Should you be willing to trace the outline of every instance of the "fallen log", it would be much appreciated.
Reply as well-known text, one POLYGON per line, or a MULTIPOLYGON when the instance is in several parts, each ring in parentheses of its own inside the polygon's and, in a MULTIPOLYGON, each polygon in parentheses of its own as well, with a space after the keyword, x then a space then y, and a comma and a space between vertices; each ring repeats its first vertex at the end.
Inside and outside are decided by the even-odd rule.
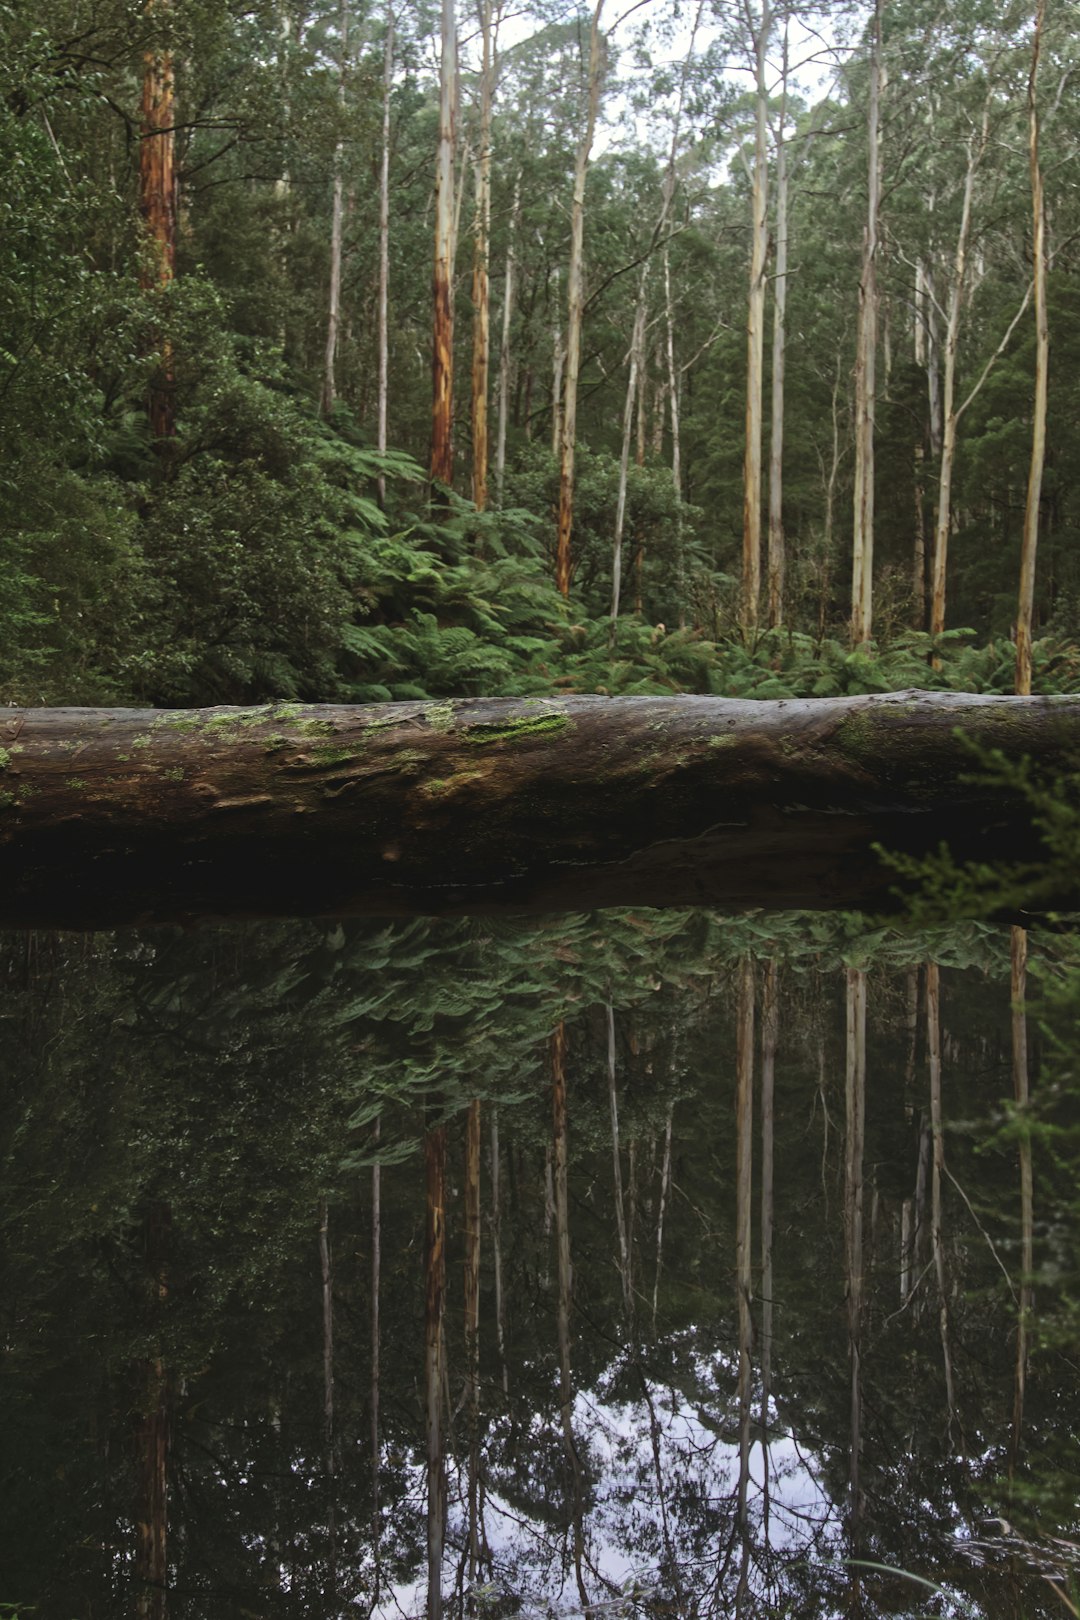
POLYGON ((1071 770, 1080 756, 1080 697, 1008 698, 908 692, 873 697, 757 702, 700 697, 525 699, 159 711, 73 709, 9 710, 0 725, 0 925, 89 928, 212 918, 566 911, 612 906, 887 908, 895 879, 873 846, 920 854, 948 843, 958 858, 991 861, 1038 858, 1039 845, 1023 795, 982 779, 965 737, 1053 774, 1071 770))

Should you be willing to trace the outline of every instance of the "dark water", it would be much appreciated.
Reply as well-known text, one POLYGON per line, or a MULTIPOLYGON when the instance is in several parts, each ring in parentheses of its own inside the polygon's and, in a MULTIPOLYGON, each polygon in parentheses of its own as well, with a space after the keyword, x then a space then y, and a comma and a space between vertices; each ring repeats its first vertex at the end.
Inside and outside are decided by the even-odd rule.
MULTIPOLYGON (((508 923, 294 925, 185 934, 8 936, 2 949, 0 1489, 0 1610, 44 1618, 423 1615, 428 1599, 428 1480, 445 1491, 441 1591, 448 1616, 1059 1615, 1076 1610, 1077 1383, 1073 1146, 1068 1007, 1046 1035, 1031 1014, 1025 1039, 1034 1098, 1054 1096, 1033 1149, 1032 1282, 1025 1271, 1008 932, 971 924, 924 938, 871 930, 862 921, 644 913, 508 923), (469 1229, 480 1219, 476 1336, 467 1325, 469 1229), (447 1248, 440 1338, 434 1210, 447 1248), (480 1138, 478 1185, 466 1151, 470 1114, 480 1138), (935 1138, 932 1081, 940 1076, 941 1129, 935 1138)), ((1033 939, 1029 994, 1042 994, 1071 945, 1033 939)))

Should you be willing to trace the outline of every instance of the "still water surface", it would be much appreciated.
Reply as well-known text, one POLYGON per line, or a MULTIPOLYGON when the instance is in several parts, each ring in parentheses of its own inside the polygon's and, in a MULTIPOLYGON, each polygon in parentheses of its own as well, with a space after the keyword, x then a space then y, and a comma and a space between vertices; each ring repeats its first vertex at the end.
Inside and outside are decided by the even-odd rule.
MULTIPOLYGON (((0 1106, 3 1337, 0 1361, 0 1610, 50 1619, 421 1616, 440 1591, 447 1616, 947 1615, 991 1617, 1075 1613, 1077 1349, 1067 1299, 1076 1250, 1062 1143, 1038 1140, 1026 1271, 1020 1141, 1010 1123, 1017 1062, 1026 1050, 1033 1094, 1061 1083, 1069 1061, 1011 1007, 1009 932, 971 924, 923 937, 876 930, 861 920, 638 913, 507 923, 288 925, 196 933, 8 936, 1 949, 5 1060, 0 1106)), ((1065 946, 1033 940, 1029 994, 1037 993, 1065 946)))

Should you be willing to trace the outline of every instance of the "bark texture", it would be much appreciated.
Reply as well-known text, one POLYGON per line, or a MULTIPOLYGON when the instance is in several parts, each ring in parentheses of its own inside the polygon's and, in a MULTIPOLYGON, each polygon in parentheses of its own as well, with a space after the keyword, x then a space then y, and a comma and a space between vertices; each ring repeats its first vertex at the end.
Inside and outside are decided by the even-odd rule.
POLYGON ((1012 698, 906 692, 873 697, 757 702, 707 697, 476 699, 372 705, 157 711, 73 709, 9 710, 0 726, 0 926, 98 927, 228 917, 454 914, 575 910, 618 905, 888 906, 895 879, 873 847, 922 853, 947 842, 959 858, 1016 861, 1040 853, 1027 808, 1000 787, 979 782, 966 737, 1054 773, 1069 770, 1080 748, 1080 696, 1012 698))

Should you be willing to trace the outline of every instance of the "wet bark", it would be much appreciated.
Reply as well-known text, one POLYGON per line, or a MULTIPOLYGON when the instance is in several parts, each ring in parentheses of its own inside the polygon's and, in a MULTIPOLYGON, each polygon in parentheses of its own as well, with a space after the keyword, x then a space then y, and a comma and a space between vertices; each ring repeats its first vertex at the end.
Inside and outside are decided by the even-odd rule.
MULTIPOLYGON (((0 726, 0 926, 97 927, 227 917, 461 914, 556 911, 619 905, 893 906, 896 879, 873 846, 922 854, 946 842, 958 858, 1012 861, 1039 856, 1028 806, 998 784, 981 784, 957 732, 1054 774, 1065 774, 1080 742, 1080 697, 1016 698, 902 693, 863 698, 758 702, 699 697, 527 699, 188 711, 8 710, 0 726)), ((1065 879, 1046 905, 1070 902, 1065 879)))

